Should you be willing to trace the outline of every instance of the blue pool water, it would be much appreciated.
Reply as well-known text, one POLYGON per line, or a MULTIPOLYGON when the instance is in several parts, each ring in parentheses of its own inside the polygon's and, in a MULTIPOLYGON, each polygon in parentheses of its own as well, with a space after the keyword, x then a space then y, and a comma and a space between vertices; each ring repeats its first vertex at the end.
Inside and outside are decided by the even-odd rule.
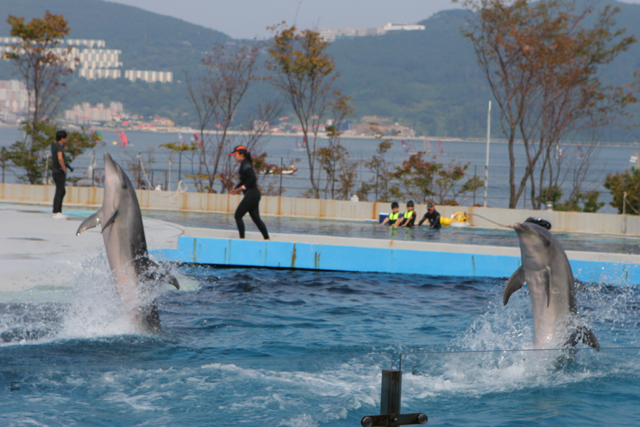
POLYGON ((526 289, 514 294, 507 307, 501 307, 503 280, 463 280, 439 277, 252 269, 215 269, 185 265, 179 271, 184 290, 163 292, 158 299, 164 336, 137 335, 121 314, 103 253, 87 262, 73 289, 37 289, 24 296, 22 303, 0 303, 0 424, 4 426, 123 426, 154 425, 207 426, 357 426, 362 416, 379 413, 381 369, 400 368, 404 371, 403 412, 427 412, 430 425, 459 426, 579 425, 638 425, 640 421, 640 290, 635 287, 608 287, 581 283, 577 299, 582 313, 600 341, 603 350, 580 349, 571 362, 560 362, 560 351, 532 351, 531 306, 526 289))
POLYGON ((575 355, 533 350, 531 306, 526 288, 514 295, 506 308, 501 305, 504 280, 461 280, 457 278, 256 269, 215 269, 192 266, 180 267, 181 291, 163 290, 158 300, 164 336, 138 335, 122 315, 103 253, 87 261, 73 289, 36 289, 22 296, 20 302, 5 301, 0 306, 0 425, 7 426, 336 426, 357 426, 361 417, 379 412, 381 370, 395 367, 403 369, 403 412, 427 412, 430 426, 640 425, 640 290, 636 287, 607 287, 596 284, 581 284, 577 299, 581 312, 601 343, 602 351, 582 349, 575 355))

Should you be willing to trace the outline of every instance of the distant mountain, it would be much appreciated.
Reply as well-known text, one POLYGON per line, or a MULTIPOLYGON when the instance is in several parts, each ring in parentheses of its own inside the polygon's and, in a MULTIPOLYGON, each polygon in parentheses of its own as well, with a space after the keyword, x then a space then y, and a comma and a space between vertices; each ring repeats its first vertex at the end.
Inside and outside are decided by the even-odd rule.
MULTIPOLYGON (((343 92, 354 98, 357 119, 366 115, 386 117, 413 127, 424 136, 479 137, 485 135, 487 102, 492 98, 489 88, 476 63, 475 55, 470 44, 459 32, 470 16, 467 10, 442 11, 421 22, 427 28, 423 31, 406 31, 390 32, 382 36, 343 38, 332 43, 330 50, 336 61, 336 68, 340 72, 343 92)), ((171 70, 177 83, 168 85, 129 82, 123 79, 116 81, 87 81, 77 78, 69 86, 73 93, 67 100, 67 105, 82 101, 95 102, 122 101, 131 112, 145 115, 158 114, 169 116, 178 123, 187 124, 196 120, 186 95, 186 84, 177 82, 184 79, 184 71, 197 72, 200 60, 214 43, 235 42, 220 32, 132 7, 96 0, 2 0, 0 23, 0 36, 9 35, 5 17, 10 14, 28 17, 41 17, 46 10, 65 16, 72 30, 69 38, 106 39, 107 48, 122 50, 121 59, 125 69, 171 70)), ((640 42, 603 71, 604 82, 631 82, 634 70, 640 70, 640 42)), ((623 9, 617 18, 619 26, 640 36, 640 5, 605 0, 598 4, 612 3, 623 9)), ((260 101, 276 96, 276 91, 265 82, 250 89, 237 115, 240 120, 260 101)), ((629 132, 611 127, 602 138, 610 140, 640 140, 640 129, 629 132)), ((0 61, 0 79, 9 78, 12 68, 6 61, 0 61)), ((493 135, 499 136, 498 115, 494 107, 493 135)), ((634 106, 632 112, 640 118, 640 106, 634 106)))
POLYGON ((383 36, 342 39, 332 43, 331 50, 344 81, 346 92, 354 98, 358 115, 390 116, 396 121, 403 121, 429 135, 448 136, 479 135, 486 125, 476 119, 486 115, 486 107, 491 96, 488 86, 475 62, 475 57, 472 46, 460 35, 460 28, 465 25, 470 12, 454 10, 439 13, 419 23, 427 28, 423 31, 404 31, 390 32, 383 36))
POLYGON ((55 14, 61 14, 67 19, 71 32, 68 38, 91 39, 101 39, 106 41, 106 49, 120 49, 122 53, 120 57, 125 69, 164 70, 179 72, 186 66, 193 66, 214 44, 231 40, 228 36, 220 32, 183 21, 179 19, 161 15, 130 6, 98 0, 2 0, 0 11, 0 35, 8 37, 10 28, 6 21, 7 15, 24 16, 28 21, 35 17, 42 17, 47 10, 55 14))
MULTIPOLYGON (((475 137, 486 135, 486 119, 487 103, 492 97, 490 89, 476 62, 476 57, 470 42, 459 33, 471 16, 469 11, 461 10, 441 11, 420 23, 427 28, 423 31, 412 31, 388 33, 384 36, 341 39, 332 44, 331 50, 343 79, 346 92, 355 99, 357 115, 391 116, 396 121, 403 121, 430 136, 475 137)), ((632 83, 634 70, 640 71, 640 43, 636 43, 629 50, 618 57, 613 64, 602 70, 602 80, 606 83, 632 83)), ((627 33, 634 33, 640 40, 640 5, 608 1, 602 1, 597 5, 613 4, 621 8, 621 13, 617 15, 618 27, 627 29, 627 33)), ((614 126, 606 130, 603 139, 628 141, 640 139, 640 128, 630 132, 614 126)), ((501 135, 497 125, 498 113, 494 102, 494 135, 501 135)), ((634 106, 630 109, 636 117, 635 122, 640 118, 640 106, 634 106)))

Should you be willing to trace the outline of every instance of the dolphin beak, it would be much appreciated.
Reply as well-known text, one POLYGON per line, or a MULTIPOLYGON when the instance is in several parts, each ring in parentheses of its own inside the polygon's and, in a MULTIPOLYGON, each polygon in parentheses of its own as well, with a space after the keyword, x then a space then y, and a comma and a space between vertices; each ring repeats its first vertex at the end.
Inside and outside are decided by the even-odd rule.
POLYGON ((512 226, 513 228, 519 236, 526 233, 530 233, 529 232, 521 223, 516 223, 512 226))
POLYGON ((110 173, 110 175, 114 174, 118 175, 118 167, 116 163, 113 160, 109 153, 105 153, 104 156, 104 160, 105 176, 110 173))

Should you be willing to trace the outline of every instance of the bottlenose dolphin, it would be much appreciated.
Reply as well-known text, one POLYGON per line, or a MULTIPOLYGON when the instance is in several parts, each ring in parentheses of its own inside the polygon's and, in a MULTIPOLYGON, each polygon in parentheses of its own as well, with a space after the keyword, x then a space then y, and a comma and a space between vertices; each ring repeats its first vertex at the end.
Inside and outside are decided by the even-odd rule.
POLYGON ((513 224, 520 242, 522 264, 510 277, 505 287, 503 297, 504 306, 508 303, 510 296, 526 282, 528 286, 532 303, 534 322, 534 344, 536 348, 556 348, 560 346, 575 345, 580 342, 599 349, 599 344, 594 334, 586 327, 578 324, 574 293, 574 277, 567 257, 562 247, 549 231, 535 224, 526 222, 513 224))
POLYGON ((125 309, 131 316, 139 328, 144 331, 160 331, 160 324, 157 309, 151 291, 153 285, 164 282, 179 288, 178 280, 148 258, 147 247, 140 208, 133 185, 124 171, 106 152, 104 156, 105 171, 103 204, 101 210, 84 220, 78 229, 77 235, 88 229, 101 225, 103 238, 110 268, 114 277, 117 289, 125 309))

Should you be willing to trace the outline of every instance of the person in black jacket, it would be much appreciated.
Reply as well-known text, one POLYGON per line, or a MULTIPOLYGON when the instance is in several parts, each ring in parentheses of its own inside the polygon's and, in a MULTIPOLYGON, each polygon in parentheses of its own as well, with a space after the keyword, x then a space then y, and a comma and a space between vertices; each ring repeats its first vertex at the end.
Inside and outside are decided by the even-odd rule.
POLYGON ((265 240, 270 240, 266 227, 259 215, 259 203, 261 196, 260 192, 257 186, 257 180, 250 153, 244 146, 240 145, 234 148, 233 152, 230 153, 240 165, 239 170, 240 181, 235 188, 230 191, 231 194, 238 194, 241 190, 245 196, 238 206, 235 214, 235 218, 241 240, 245 238, 245 226, 242 218, 248 212, 262 234, 265 240))
POLYGON ((56 189, 53 201, 53 218, 58 219, 65 219, 66 217, 62 212, 62 207, 63 199, 66 193, 65 186, 67 169, 74 171, 66 162, 64 155, 64 147, 68 140, 68 133, 64 130, 59 130, 56 134, 56 141, 51 146, 52 168, 52 174, 56 189))

